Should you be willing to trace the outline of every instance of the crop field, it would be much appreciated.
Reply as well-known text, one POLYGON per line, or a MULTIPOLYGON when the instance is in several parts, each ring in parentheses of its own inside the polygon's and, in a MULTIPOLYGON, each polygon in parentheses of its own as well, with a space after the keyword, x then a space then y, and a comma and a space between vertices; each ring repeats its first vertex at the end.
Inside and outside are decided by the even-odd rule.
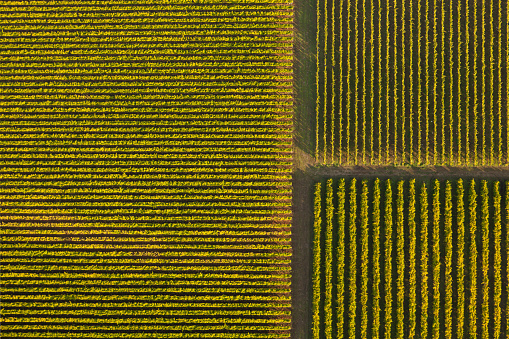
POLYGON ((509 56, 508 39, 509 7, 507 1, 443 1, 433 0, 403 1, 359 0, 353 1, 317 0, 316 147, 315 156, 318 163, 332 165, 443 165, 466 166, 508 166, 509 125, 508 116, 508 64, 509 56))
POLYGON ((507 226, 509 222, 509 182, 470 180, 439 181, 385 180, 330 179, 315 184, 314 198, 313 281, 312 338, 465 338, 506 338, 509 332, 509 315, 508 311, 509 277, 508 262, 509 240, 507 226))
POLYGON ((291 1, 262 0, 257 2, 204 0, 64 1, 10 1, 0 3, 0 262, 2 338, 180 338, 288 338, 290 334, 291 308, 290 229, 291 219, 293 38, 291 1))
POLYGON ((0 338, 149 338, 250 339, 421 338, 509 338, 509 1, 315 0, 94 0, 28 1, 0 1, 0 338))

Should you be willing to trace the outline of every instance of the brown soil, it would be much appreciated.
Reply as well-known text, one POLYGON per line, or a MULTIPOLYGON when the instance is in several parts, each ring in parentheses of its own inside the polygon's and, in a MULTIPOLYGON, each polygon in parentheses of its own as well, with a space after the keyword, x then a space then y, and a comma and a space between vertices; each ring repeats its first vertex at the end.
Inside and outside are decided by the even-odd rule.
POLYGON ((454 167, 442 166, 420 167, 404 167, 382 166, 351 166, 347 167, 311 167, 307 170, 314 179, 336 177, 379 178, 385 178, 389 177, 395 179, 423 178, 452 179, 462 178, 467 179, 509 180, 509 168, 505 167, 454 167))

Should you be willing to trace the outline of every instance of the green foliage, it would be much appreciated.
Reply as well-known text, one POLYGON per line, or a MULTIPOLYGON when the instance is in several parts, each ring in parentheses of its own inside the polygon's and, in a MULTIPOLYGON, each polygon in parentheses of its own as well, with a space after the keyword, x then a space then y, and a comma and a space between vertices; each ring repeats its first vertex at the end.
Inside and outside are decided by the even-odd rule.
POLYGON ((315 151, 315 160, 319 162, 320 142, 321 137, 320 132, 321 125, 319 123, 322 112, 322 89, 320 88, 321 66, 321 38, 322 34, 321 32, 322 28, 321 1, 317 0, 317 16, 316 49, 316 82, 317 86, 316 91, 316 120, 317 124, 316 128, 315 143, 316 148, 315 151))
POLYGON ((337 236, 338 234, 337 253, 337 282, 336 286, 337 292, 337 312, 336 310, 337 318, 336 322, 337 338, 343 338, 344 328, 344 306, 345 280, 345 231, 346 233, 345 226, 346 226, 345 219, 345 201, 346 203, 345 194, 345 179, 340 179, 338 187, 338 207, 337 211, 338 227, 337 236))
POLYGON ((494 251, 493 255, 494 289, 493 298, 494 302, 493 323, 493 336, 496 338, 500 337, 501 331, 501 313, 502 279, 501 273, 502 269, 502 243, 502 215, 501 217, 502 210, 501 203, 500 184, 497 180, 493 185, 493 226, 493 251, 494 251))
MULTIPOLYGON (((506 230, 508 229, 509 221, 509 182, 506 182, 506 188, 505 186, 506 192, 505 200, 506 202, 505 206, 506 224, 506 230)), ((506 233, 505 238, 506 239, 505 246, 505 252, 508 258, 509 256, 509 237, 506 233)), ((506 314, 506 323, 507 321, 506 328, 506 332, 508 328, 509 330, 509 316, 507 316, 507 311, 506 314)), ((509 264, 506 268, 507 280, 509 283, 509 264)), ((508 12, 509 12, 509 7, 507 8, 508 12)))
MULTIPOLYGON (((438 96, 439 94, 438 85, 440 81, 439 79, 438 72, 439 68, 438 63, 438 40, 439 42, 438 33, 439 28, 438 25, 439 16, 438 13, 438 9, 439 5, 437 1, 433 1, 431 6, 433 11, 432 19, 433 17, 433 27, 430 29, 433 33, 433 39, 432 37, 433 45, 432 55, 433 57, 433 64, 429 72, 433 72, 432 75, 433 82, 432 80, 433 87, 432 91, 433 95, 433 116, 430 122, 431 122, 433 127, 433 131, 431 132, 433 139, 432 146, 433 144, 432 157, 433 159, 431 165, 437 165, 438 151, 437 139, 438 131, 438 119, 439 121, 438 112, 438 96)), ((435 323, 439 322, 439 319, 435 317, 433 323, 433 335, 436 335, 435 323)))
POLYGON ((432 247, 432 260, 433 282, 432 286, 433 290, 433 315, 432 338, 438 338, 440 334, 440 301, 441 297, 440 292, 440 273, 441 269, 440 264, 440 212, 440 182, 435 179, 433 194, 433 214, 432 247))
POLYGON ((368 283, 369 279, 368 275, 369 261, 369 250, 368 246, 369 240, 369 230, 368 207, 368 184, 367 180, 362 180, 362 187, 360 213, 361 246, 360 250, 361 252, 361 282, 360 299, 361 313, 360 329, 361 337, 366 338, 368 330, 368 283))
POLYGON ((396 236, 396 267, 397 265, 396 280, 397 297, 396 304, 396 338, 404 338, 404 326, 406 319, 404 308, 405 286, 405 257, 404 240, 405 236, 404 223, 404 206, 404 181, 399 181, 397 187, 396 236))
POLYGON ((349 215, 349 259, 350 263, 349 272, 349 302, 348 317, 349 321, 348 328, 348 333, 350 338, 355 337, 356 329, 357 293, 357 226, 357 191, 356 186, 357 182, 355 178, 350 181, 349 196, 350 194, 349 203, 350 208, 349 215))
POLYGON ((315 186, 314 199, 314 217, 313 260, 313 321, 313 338, 320 338, 320 315, 321 293, 321 246, 322 248, 321 233, 322 222, 321 215, 322 208, 321 193, 322 185, 318 182, 315 186))
POLYGON ((416 200, 415 179, 411 179, 409 183, 408 201, 408 240, 409 244, 408 251, 409 263, 408 296, 409 301, 408 302, 408 337, 413 338, 416 333, 416 321, 417 305, 416 292, 417 288, 416 273, 417 268, 416 259, 416 245, 418 236, 416 232, 416 224, 415 220, 416 214, 416 200))
POLYGON ((428 239, 428 192, 425 184, 423 182, 420 192, 420 253, 421 295, 420 321, 421 337, 427 338, 428 332, 428 306, 429 294, 428 290, 429 286, 428 277, 428 271, 430 263, 429 261, 428 246, 429 246, 428 239))
POLYGON ((384 316, 385 338, 392 338, 392 326, 393 318, 392 320, 393 301, 392 296, 393 280, 392 278, 393 274, 392 270, 393 236, 393 232, 392 203, 393 199, 390 179, 387 179, 386 184, 384 212, 384 227, 385 231, 384 240, 385 238, 384 247, 384 272, 385 278, 384 287, 385 301, 384 316))
POLYGON ((380 181, 377 177, 373 185, 373 202, 372 225, 373 253, 372 257, 373 259, 373 280, 372 289, 373 293, 372 300, 373 307, 372 316, 373 314, 372 323, 372 327, 371 331, 372 337, 376 338, 379 337, 380 325, 380 315, 381 311, 380 304, 380 286, 381 282, 380 273, 380 219, 381 221, 380 212, 380 202, 381 198, 380 185, 380 181))
POLYGON ((471 180, 469 191, 469 227, 470 232, 469 243, 469 282, 468 286, 470 291, 469 298, 468 314, 469 318, 468 328, 469 330, 469 336, 472 338, 477 336, 477 269, 477 257, 478 253, 477 246, 477 196, 475 180, 471 180))
POLYGON ((481 184, 481 232, 482 254, 482 304, 481 309, 482 323, 482 336, 489 336, 489 330, 490 316, 489 309, 490 305, 489 296, 489 268, 490 240, 489 229, 490 225, 489 214, 489 195, 488 184, 486 180, 483 180, 481 184))
POLYGON ((445 335, 448 339, 452 337, 452 329, 453 323, 452 319, 453 305, 453 301, 452 297, 453 289, 452 264, 453 246, 452 215, 453 211, 452 192, 451 182, 447 180, 445 190, 444 224, 445 262, 445 296, 444 311, 445 315, 444 319, 445 335))
POLYGON ((325 272, 325 299, 324 303, 325 333, 326 338, 332 338, 332 263, 333 265, 332 256, 333 252, 332 251, 333 225, 333 215, 334 211, 333 200, 333 179, 328 179, 326 187, 326 221, 325 244, 325 262, 324 266, 325 272))
MULTIPOLYGON (((479 107, 480 109, 478 90, 477 86, 482 82, 479 79, 479 71, 478 67, 473 67, 473 104, 471 108, 473 116, 472 123, 472 129, 476 132, 473 135, 472 147, 473 159, 473 164, 474 166, 478 165, 478 135, 477 131, 478 113, 479 107)), ((473 1, 473 13, 475 13, 473 25, 473 56, 472 61, 477 65, 479 57, 478 58, 479 44, 479 28, 480 24, 478 24, 477 19, 478 10, 479 10, 477 1, 473 1)))
POLYGON ((465 255, 466 251, 465 242, 465 221, 464 198, 464 193, 463 180, 459 179, 457 182, 456 205, 457 243, 457 295, 456 316, 456 332, 459 337, 463 337, 465 322, 465 267, 465 255))

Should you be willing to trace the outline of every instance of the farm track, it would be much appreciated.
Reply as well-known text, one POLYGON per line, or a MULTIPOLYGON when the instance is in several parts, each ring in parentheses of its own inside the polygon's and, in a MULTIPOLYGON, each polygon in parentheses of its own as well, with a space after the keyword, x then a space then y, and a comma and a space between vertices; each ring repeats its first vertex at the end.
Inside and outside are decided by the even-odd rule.
POLYGON ((494 180, 509 180, 509 169, 502 167, 459 167, 439 166, 421 167, 423 168, 412 167, 376 166, 347 166, 343 167, 340 166, 336 167, 325 167, 313 168, 308 173, 316 178, 330 177, 361 178, 391 178, 398 179, 421 178, 421 179, 428 178, 447 179, 468 178, 494 180))

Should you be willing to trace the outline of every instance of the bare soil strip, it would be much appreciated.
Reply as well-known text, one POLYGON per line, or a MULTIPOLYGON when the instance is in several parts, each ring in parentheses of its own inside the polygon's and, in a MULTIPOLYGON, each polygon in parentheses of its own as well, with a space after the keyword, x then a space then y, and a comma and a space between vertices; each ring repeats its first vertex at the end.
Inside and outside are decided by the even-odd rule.
POLYGON ((348 178, 352 177, 365 178, 384 178, 389 177, 396 180, 398 179, 417 178, 424 179, 429 177, 431 179, 455 179, 460 178, 469 179, 504 180, 509 180, 509 168, 499 167, 456 167, 442 166, 420 167, 405 167, 383 166, 349 166, 347 167, 310 167, 307 172, 315 179, 323 178, 340 177, 348 178))

